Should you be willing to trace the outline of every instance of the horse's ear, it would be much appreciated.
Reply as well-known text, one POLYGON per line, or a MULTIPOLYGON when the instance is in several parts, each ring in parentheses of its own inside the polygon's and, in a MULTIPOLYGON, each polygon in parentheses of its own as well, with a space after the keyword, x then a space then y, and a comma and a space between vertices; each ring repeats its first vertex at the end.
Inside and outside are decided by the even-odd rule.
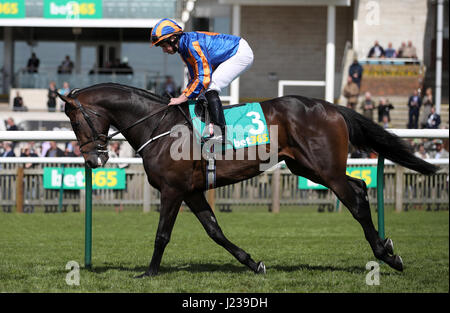
POLYGON ((59 94, 60 93, 56 92, 59 98, 67 104, 74 106, 75 106, 74 101, 73 99, 67 96, 59 94))

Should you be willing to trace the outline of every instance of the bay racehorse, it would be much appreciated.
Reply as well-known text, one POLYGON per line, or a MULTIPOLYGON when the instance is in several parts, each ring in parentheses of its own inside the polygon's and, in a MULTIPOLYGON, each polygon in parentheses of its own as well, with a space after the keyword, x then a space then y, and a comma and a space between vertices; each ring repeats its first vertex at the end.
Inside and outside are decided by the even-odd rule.
MULTIPOLYGON (((66 96, 59 95, 65 103, 65 113, 69 117, 87 166, 94 168, 107 162, 107 145, 110 126, 117 128, 140 155, 150 184, 161 192, 160 216, 154 246, 153 256, 146 272, 138 277, 157 275, 164 250, 170 239, 172 230, 181 204, 185 202, 198 219, 210 237, 229 252, 240 262, 256 273, 266 273, 265 265, 261 262, 255 262, 248 253, 231 242, 225 237, 211 208, 204 196, 205 186, 205 158, 173 160, 170 154, 171 146, 177 138, 170 136, 157 137, 161 134, 169 133, 175 125, 186 125, 189 114, 187 104, 168 106, 168 100, 144 90, 118 84, 106 83, 72 91, 66 96), (148 144, 150 138, 156 139, 148 144)), ((403 260, 394 253, 391 239, 381 240, 372 221, 365 181, 345 175, 349 144, 363 150, 372 151, 400 165, 427 175, 435 173, 438 168, 414 156, 404 141, 353 110, 317 99, 300 96, 284 96, 260 103, 267 125, 277 125, 277 145, 273 147, 266 145, 265 149, 278 157, 278 161, 284 161, 291 172, 330 188, 361 225, 375 257, 397 270, 403 271, 403 260)), ((235 183, 255 176, 263 172, 260 167, 261 160, 257 158, 240 160, 217 160, 216 187, 235 183)), ((191 138, 195 134, 189 126, 191 138)))

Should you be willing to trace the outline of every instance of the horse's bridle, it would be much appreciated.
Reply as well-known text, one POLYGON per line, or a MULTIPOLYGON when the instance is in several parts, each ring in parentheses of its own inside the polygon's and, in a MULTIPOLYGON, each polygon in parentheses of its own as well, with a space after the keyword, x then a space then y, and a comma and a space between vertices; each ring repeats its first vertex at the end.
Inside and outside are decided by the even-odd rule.
MULTIPOLYGON (((101 115, 95 111, 90 109, 84 108, 78 99, 75 98, 74 100, 77 107, 79 109, 90 128, 92 132, 92 139, 89 140, 80 145, 80 152, 84 154, 108 154, 107 143, 109 139, 106 135, 97 132, 87 112, 88 111, 101 118, 101 115), (102 140, 103 138, 104 143, 102 144, 97 143, 95 151, 82 151, 82 147, 88 144, 102 140)), ((71 123, 73 128, 79 124, 71 123)))
MULTIPOLYGON (((167 111, 170 106, 166 106, 162 107, 155 111, 151 114, 143 117, 130 125, 115 132, 108 136, 104 134, 97 132, 92 121, 87 113, 87 111, 99 117, 102 117, 99 113, 91 109, 83 107, 78 99, 74 98, 77 109, 79 109, 90 128, 92 132, 92 138, 80 145, 80 152, 84 154, 95 154, 99 155, 103 154, 108 158, 108 153, 107 144, 109 140, 120 133, 129 129, 139 124, 153 116, 165 110, 165 114, 161 118, 152 131, 150 135, 154 132, 166 115, 167 111), (90 143, 94 143, 100 140, 103 140, 103 144, 97 144, 95 150, 91 151, 83 151, 82 147, 90 143)), ((77 123, 71 123, 73 128, 79 125, 77 123)))

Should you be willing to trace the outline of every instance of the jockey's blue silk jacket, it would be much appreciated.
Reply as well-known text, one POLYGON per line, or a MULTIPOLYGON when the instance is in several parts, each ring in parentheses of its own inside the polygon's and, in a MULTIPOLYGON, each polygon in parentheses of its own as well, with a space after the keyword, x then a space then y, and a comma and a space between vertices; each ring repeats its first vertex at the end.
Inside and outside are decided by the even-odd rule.
POLYGON ((206 32, 184 32, 179 39, 179 46, 178 50, 182 59, 188 67, 190 78, 189 84, 182 93, 189 99, 195 99, 202 91, 207 89, 211 81, 212 72, 222 63, 234 55, 238 51, 240 37, 231 35, 206 32))

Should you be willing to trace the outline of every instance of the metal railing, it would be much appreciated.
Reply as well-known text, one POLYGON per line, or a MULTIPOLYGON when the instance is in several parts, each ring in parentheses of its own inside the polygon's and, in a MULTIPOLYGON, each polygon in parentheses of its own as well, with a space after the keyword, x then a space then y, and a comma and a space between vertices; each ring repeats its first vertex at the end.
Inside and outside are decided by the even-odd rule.
MULTIPOLYGON (((16 186, 18 186, 17 175, 19 168, 23 168, 23 164, 33 164, 35 166, 23 169, 23 194, 25 198, 25 205, 42 206, 50 206, 49 211, 56 210, 58 198, 58 191, 44 189, 42 178, 44 166, 59 166, 64 163, 70 166, 83 167, 84 158, 0 158, 0 185, 1 189, 0 202, 4 210, 9 211, 16 203, 16 186)), ((384 183, 384 203, 391 204, 401 202, 404 208, 410 205, 437 206, 445 205, 448 209, 448 159, 443 160, 426 160, 432 163, 438 164, 442 167, 437 174, 428 177, 395 165, 388 161, 385 162, 384 183)), ((130 205, 143 206, 145 212, 152 206, 159 206, 159 192, 148 185, 141 158, 117 159, 111 158, 108 163, 107 167, 113 167, 120 163, 126 163, 131 165, 126 169, 127 190, 96 190, 92 198, 96 206, 125 204, 130 205)), ((267 171, 261 175, 239 183, 215 189, 215 205, 222 209, 228 209, 232 206, 266 205, 271 209, 273 205, 273 186, 275 169, 267 171)), ((335 208, 336 198, 330 190, 299 190, 298 185, 298 176, 294 175, 286 168, 281 168, 279 172, 279 193, 279 205, 317 205, 335 208)), ((71 131, 50 132, 46 131, 33 131, 29 132, 15 131, 0 131, 0 140, 16 141, 31 140, 47 140, 68 141, 75 140, 75 134, 71 131)), ((389 130, 400 136, 410 138, 448 138, 448 130, 389 130)), ((82 191, 64 193, 64 205, 73 206, 75 211, 83 208, 83 196, 82 191)), ((348 166, 365 165, 377 165, 377 159, 348 159, 348 166)), ((376 189, 369 189, 369 196, 372 206, 376 201, 376 189)), ((121 141, 126 139, 120 135, 114 138, 121 141)))

